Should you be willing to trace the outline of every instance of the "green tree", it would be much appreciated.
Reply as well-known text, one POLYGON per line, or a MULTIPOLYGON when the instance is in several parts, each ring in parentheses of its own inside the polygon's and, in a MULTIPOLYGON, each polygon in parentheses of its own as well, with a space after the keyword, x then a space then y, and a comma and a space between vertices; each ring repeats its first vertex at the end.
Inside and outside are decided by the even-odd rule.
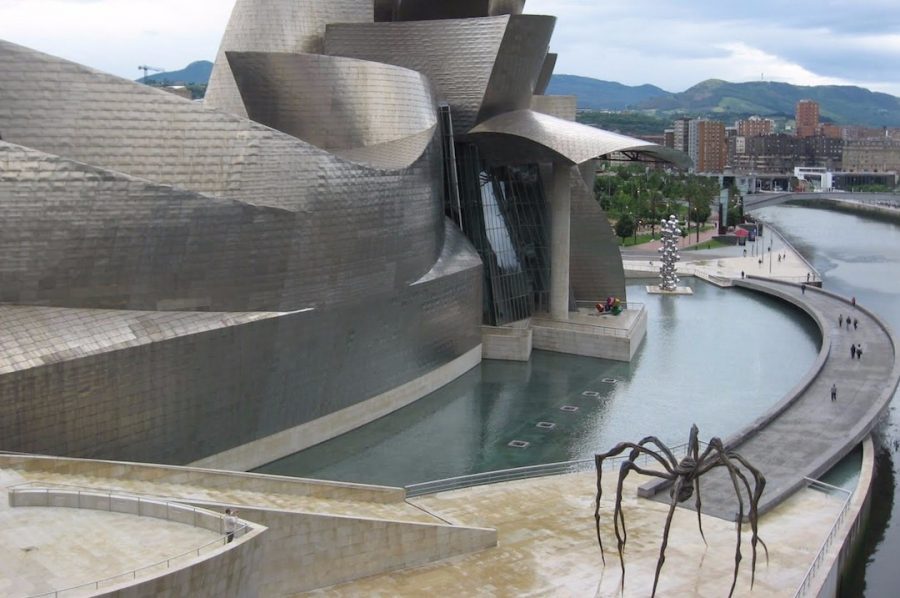
POLYGON ((634 220, 628 213, 619 218, 615 226, 615 234, 621 238, 623 242, 626 238, 631 236, 636 232, 636 228, 634 220))

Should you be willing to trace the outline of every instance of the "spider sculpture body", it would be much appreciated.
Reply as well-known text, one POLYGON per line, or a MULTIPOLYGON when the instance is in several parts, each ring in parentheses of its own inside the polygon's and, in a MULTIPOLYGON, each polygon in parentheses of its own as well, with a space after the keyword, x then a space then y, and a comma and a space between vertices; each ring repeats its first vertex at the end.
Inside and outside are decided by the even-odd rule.
POLYGON ((629 451, 619 470, 616 499, 613 517, 622 574, 623 588, 625 573, 623 551, 627 538, 622 503, 623 484, 629 472, 634 471, 640 474, 660 478, 671 482, 670 494, 671 500, 656 568, 653 589, 654 597, 664 562, 671 522, 677 505, 695 496, 695 504, 701 537, 706 542, 702 527, 700 481, 701 476, 716 468, 725 468, 734 487, 739 507, 737 515, 737 541, 733 579, 729 596, 734 592, 741 559, 741 542, 742 526, 745 516, 744 492, 748 498, 749 506, 747 516, 751 529, 752 562, 751 588, 754 582, 757 557, 757 543, 761 544, 769 560, 767 547, 758 536, 758 504, 765 486, 765 477, 741 456, 726 449, 719 437, 712 438, 701 454, 697 425, 692 425, 685 456, 680 461, 674 456, 673 451, 655 437, 649 436, 637 443, 622 442, 606 453, 595 455, 597 474, 597 491, 595 513, 597 535, 605 565, 605 558, 600 530, 600 503, 602 495, 603 461, 629 451), (645 468, 636 463, 642 455, 662 466, 662 470, 645 468))

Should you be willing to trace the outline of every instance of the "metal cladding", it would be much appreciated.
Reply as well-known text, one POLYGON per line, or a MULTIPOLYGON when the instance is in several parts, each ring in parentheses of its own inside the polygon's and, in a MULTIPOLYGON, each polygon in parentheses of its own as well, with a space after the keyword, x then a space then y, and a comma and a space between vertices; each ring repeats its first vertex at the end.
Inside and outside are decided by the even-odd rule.
POLYGON ((544 95, 551 80, 557 61, 558 55, 554 53, 548 53, 547 55, 535 88, 535 95, 544 95))
POLYGON ((379 155, 384 155, 387 145, 406 140, 412 146, 409 151, 399 151, 397 164, 406 165, 418 159, 431 142, 437 124, 436 105, 427 79, 420 73, 391 65, 346 58, 309 54, 285 54, 228 52, 227 57, 249 116, 253 120, 328 150, 351 150, 380 145, 379 155))
POLYGON ((571 122, 575 122, 577 114, 577 96, 561 96, 535 95, 532 99, 531 109, 537 112, 559 118, 571 122))
POLYGON ((526 0, 455 0, 450 2, 429 0, 396 0, 393 7, 392 20, 399 21, 413 21, 443 19, 471 18, 506 15, 510 14, 517 15, 522 13, 526 0))
POLYGON ((470 131, 468 137, 477 142, 490 160, 497 162, 559 162, 574 166, 590 160, 616 152, 639 152, 678 164, 683 163, 686 157, 683 153, 640 140, 565 120, 530 110, 521 110, 500 115, 480 124, 470 131))
POLYGON ((373 22, 374 18, 373 0, 237 0, 233 10, 216 58, 204 101, 211 107, 242 116, 247 117, 226 57, 226 51, 253 52, 322 53, 325 27, 329 23, 373 22))
POLYGON ((626 289, 624 268, 619 248, 619 241, 604 212, 595 198, 592 186, 588 186, 582 178, 573 169, 571 188, 571 234, 570 257, 570 284, 573 298, 577 301, 595 301, 609 297, 626 298, 626 289))
MULTIPOLYGON (((285 133, 13 44, 0 41, 0 208, 5 216, 0 223, 0 299, 7 304, 0 314, 0 449, 183 463, 206 457, 319 418, 425 376, 478 348, 481 313, 481 262, 461 233, 447 224, 442 212, 440 145, 421 101, 406 99, 411 111, 406 138, 371 137, 372 145, 347 152, 416 145, 416 153, 403 168, 378 169, 356 164, 285 133)), ((418 94, 428 90, 420 76, 403 74, 418 94)))
MULTIPOLYGON (((447 380, 478 360, 484 306, 493 300, 495 320, 528 315, 546 304, 549 268, 541 162, 581 163, 612 151, 635 151, 671 158, 656 146, 577 125, 539 112, 571 118, 572 99, 541 97, 552 61, 547 54, 554 18, 521 14, 523 0, 428 2, 412 0, 236 0, 203 105, 0 40, 0 303, 0 449, 87 457, 181 463, 196 461, 304 425, 391 392, 391 401, 447 380), (490 281, 469 239, 475 238, 489 261, 490 281)), ((611 232, 588 188, 574 173, 571 281, 575 296, 624 295, 624 280, 611 232)))
POLYGON ((528 108, 543 65, 555 21, 553 17, 530 15, 514 15, 483 18, 408 22, 329 25, 326 31, 325 50, 327 54, 363 59, 405 67, 425 74, 432 83, 437 100, 448 102, 452 109, 455 133, 462 135, 481 120, 506 111, 528 108))

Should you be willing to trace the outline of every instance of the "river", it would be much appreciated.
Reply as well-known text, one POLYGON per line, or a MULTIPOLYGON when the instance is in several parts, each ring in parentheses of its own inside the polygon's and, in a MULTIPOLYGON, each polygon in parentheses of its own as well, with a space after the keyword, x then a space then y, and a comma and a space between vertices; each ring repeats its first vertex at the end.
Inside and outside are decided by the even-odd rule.
MULTIPOLYGON (((757 210, 754 214, 777 228, 790 243, 808 259, 823 277, 824 288, 851 297, 877 313, 896 331, 900 331, 900 228, 896 223, 871 219, 823 209, 784 205, 757 210)), ((897 479, 897 454, 900 449, 900 415, 896 410, 896 395, 888 416, 876 429, 876 471, 874 479, 872 512, 858 557, 841 590, 841 596, 881 598, 900 594, 900 568, 897 563, 900 552, 900 517, 894 509, 898 492, 897 479)))

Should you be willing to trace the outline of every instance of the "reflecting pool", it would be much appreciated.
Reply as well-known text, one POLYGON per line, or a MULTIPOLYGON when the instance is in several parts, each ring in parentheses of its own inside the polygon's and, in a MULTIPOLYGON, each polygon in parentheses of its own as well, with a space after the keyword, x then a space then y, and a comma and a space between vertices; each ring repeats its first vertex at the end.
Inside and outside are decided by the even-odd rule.
POLYGON ((701 437, 726 436, 740 430, 783 397, 813 365, 820 346, 819 331, 809 318, 793 307, 759 294, 736 289, 725 290, 689 278, 681 283, 693 287, 695 295, 677 297, 646 294, 644 286, 654 280, 628 286, 628 301, 644 304, 649 316, 648 335, 631 364, 536 351, 529 363, 487 361, 451 384, 405 408, 350 433, 260 468, 259 472, 355 482, 400 485, 514 467, 587 458, 622 441, 655 435, 669 444, 685 443, 692 422, 700 427, 701 437), (515 439, 529 444, 526 448, 513 448, 508 444, 515 439))

